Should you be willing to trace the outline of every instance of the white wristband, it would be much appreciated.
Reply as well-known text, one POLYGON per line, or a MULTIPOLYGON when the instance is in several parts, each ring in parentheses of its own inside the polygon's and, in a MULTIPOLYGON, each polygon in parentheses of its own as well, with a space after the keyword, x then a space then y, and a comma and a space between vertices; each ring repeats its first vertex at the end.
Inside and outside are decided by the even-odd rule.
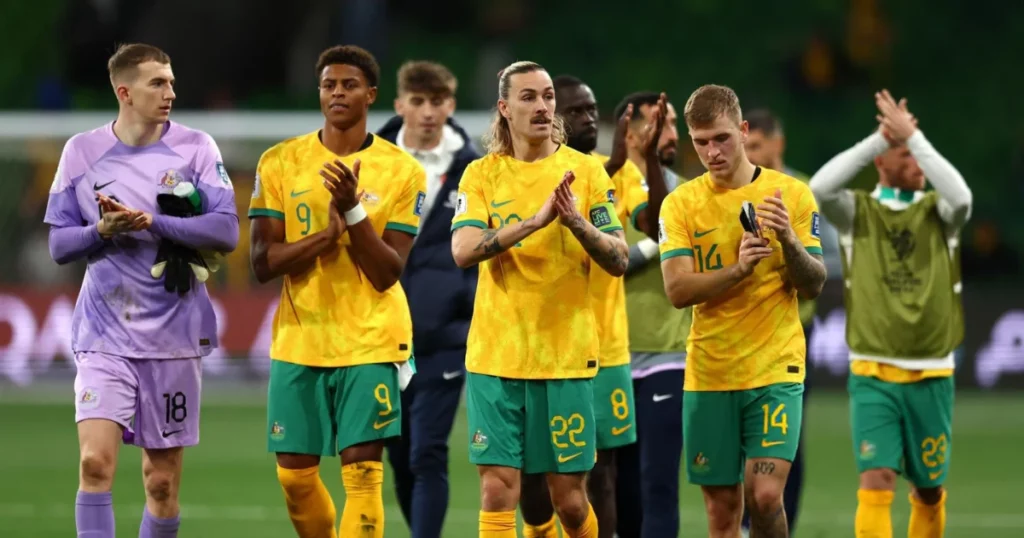
POLYGON ((352 209, 344 213, 344 218, 347 225, 354 225, 361 221, 367 217, 367 213, 361 204, 358 204, 352 209))
POLYGON ((657 256, 659 252, 659 247, 656 242, 649 238, 645 238, 636 244, 637 247, 647 260, 650 260, 657 256))

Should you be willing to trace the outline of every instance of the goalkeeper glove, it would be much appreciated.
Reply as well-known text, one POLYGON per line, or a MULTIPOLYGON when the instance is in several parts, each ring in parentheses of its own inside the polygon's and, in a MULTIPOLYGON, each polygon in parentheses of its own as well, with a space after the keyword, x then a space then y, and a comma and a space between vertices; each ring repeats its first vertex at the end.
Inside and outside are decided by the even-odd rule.
MULTIPOLYGON (((165 289, 169 292, 175 292, 182 296, 191 290, 191 279, 194 274, 199 282, 205 282, 209 276, 209 271, 205 261, 197 250, 177 244, 167 239, 162 239, 154 264, 151 269, 151 276, 156 279, 163 277, 165 289)), ((157 201, 162 213, 172 217, 188 218, 199 214, 199 207, 188 197, 182 197, 175 194, 158 194, 157 201)))

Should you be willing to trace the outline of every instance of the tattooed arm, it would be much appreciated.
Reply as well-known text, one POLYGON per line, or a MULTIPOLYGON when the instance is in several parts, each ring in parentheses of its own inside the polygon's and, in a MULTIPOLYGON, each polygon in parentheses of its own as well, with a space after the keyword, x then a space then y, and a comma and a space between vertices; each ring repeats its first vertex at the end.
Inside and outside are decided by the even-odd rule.
POLYGON ((565 224, 584 248, 591 258, 607 272, 616 277, 624 275, 628 264, 629 250, 622 230, 603 232, 585 219, 580 214, 576 214, 565 224))
POLYGON ((550 223, 542 223, 536 215, 518 223, 498 229, 483 229, 471 226, 464 226, 455 230, 452 239, 452 253, 456 263, 462 269, 468 268, 494 257, 550 223))
POLYGON ((786 264, 786 270, 790 281, 798 291, 802 299, 815 299, 821 292, 827 275, 825 265, 822 256, 809 253, 804 245, 795 236, 785 241, 781 241, 783 254, 786 264))

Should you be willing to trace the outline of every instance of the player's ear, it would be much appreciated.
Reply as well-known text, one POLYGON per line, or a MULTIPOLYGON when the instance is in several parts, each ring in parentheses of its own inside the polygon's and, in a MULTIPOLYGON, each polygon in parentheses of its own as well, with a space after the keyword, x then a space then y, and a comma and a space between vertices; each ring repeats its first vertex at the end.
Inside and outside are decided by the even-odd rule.
POLYGON ((394 101, 394 107, 395 113, 399 116, 403 116, 404 112, 402 96, 398 96, 394 101))
POLYGON ((506 119, 506 120, 510 119, 510 114, 507 103, 504 99, 499 99, 497 103, 497 107, 500 115, 506 119))
POLYGON ((368 91, 367 104, 370 105, 374 104, 377 96, 377 87, 370 87, 368 91))

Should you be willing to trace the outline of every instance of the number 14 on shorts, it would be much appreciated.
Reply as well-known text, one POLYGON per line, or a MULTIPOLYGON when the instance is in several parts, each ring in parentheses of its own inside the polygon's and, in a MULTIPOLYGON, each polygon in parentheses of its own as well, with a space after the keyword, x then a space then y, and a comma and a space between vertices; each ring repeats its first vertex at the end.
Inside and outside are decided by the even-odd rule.
POLYGON ((785 438, 789 428, 785 403, 780 403, 773 409, 770 404, 762 404, 763 416, 763 432, 764 436, 761 441, 761 446, 765 448, 782 445, 786 443, 786 439, 780 440, 770 441, 769 438, 774 431, 780 432, 783 438, 785 438))

